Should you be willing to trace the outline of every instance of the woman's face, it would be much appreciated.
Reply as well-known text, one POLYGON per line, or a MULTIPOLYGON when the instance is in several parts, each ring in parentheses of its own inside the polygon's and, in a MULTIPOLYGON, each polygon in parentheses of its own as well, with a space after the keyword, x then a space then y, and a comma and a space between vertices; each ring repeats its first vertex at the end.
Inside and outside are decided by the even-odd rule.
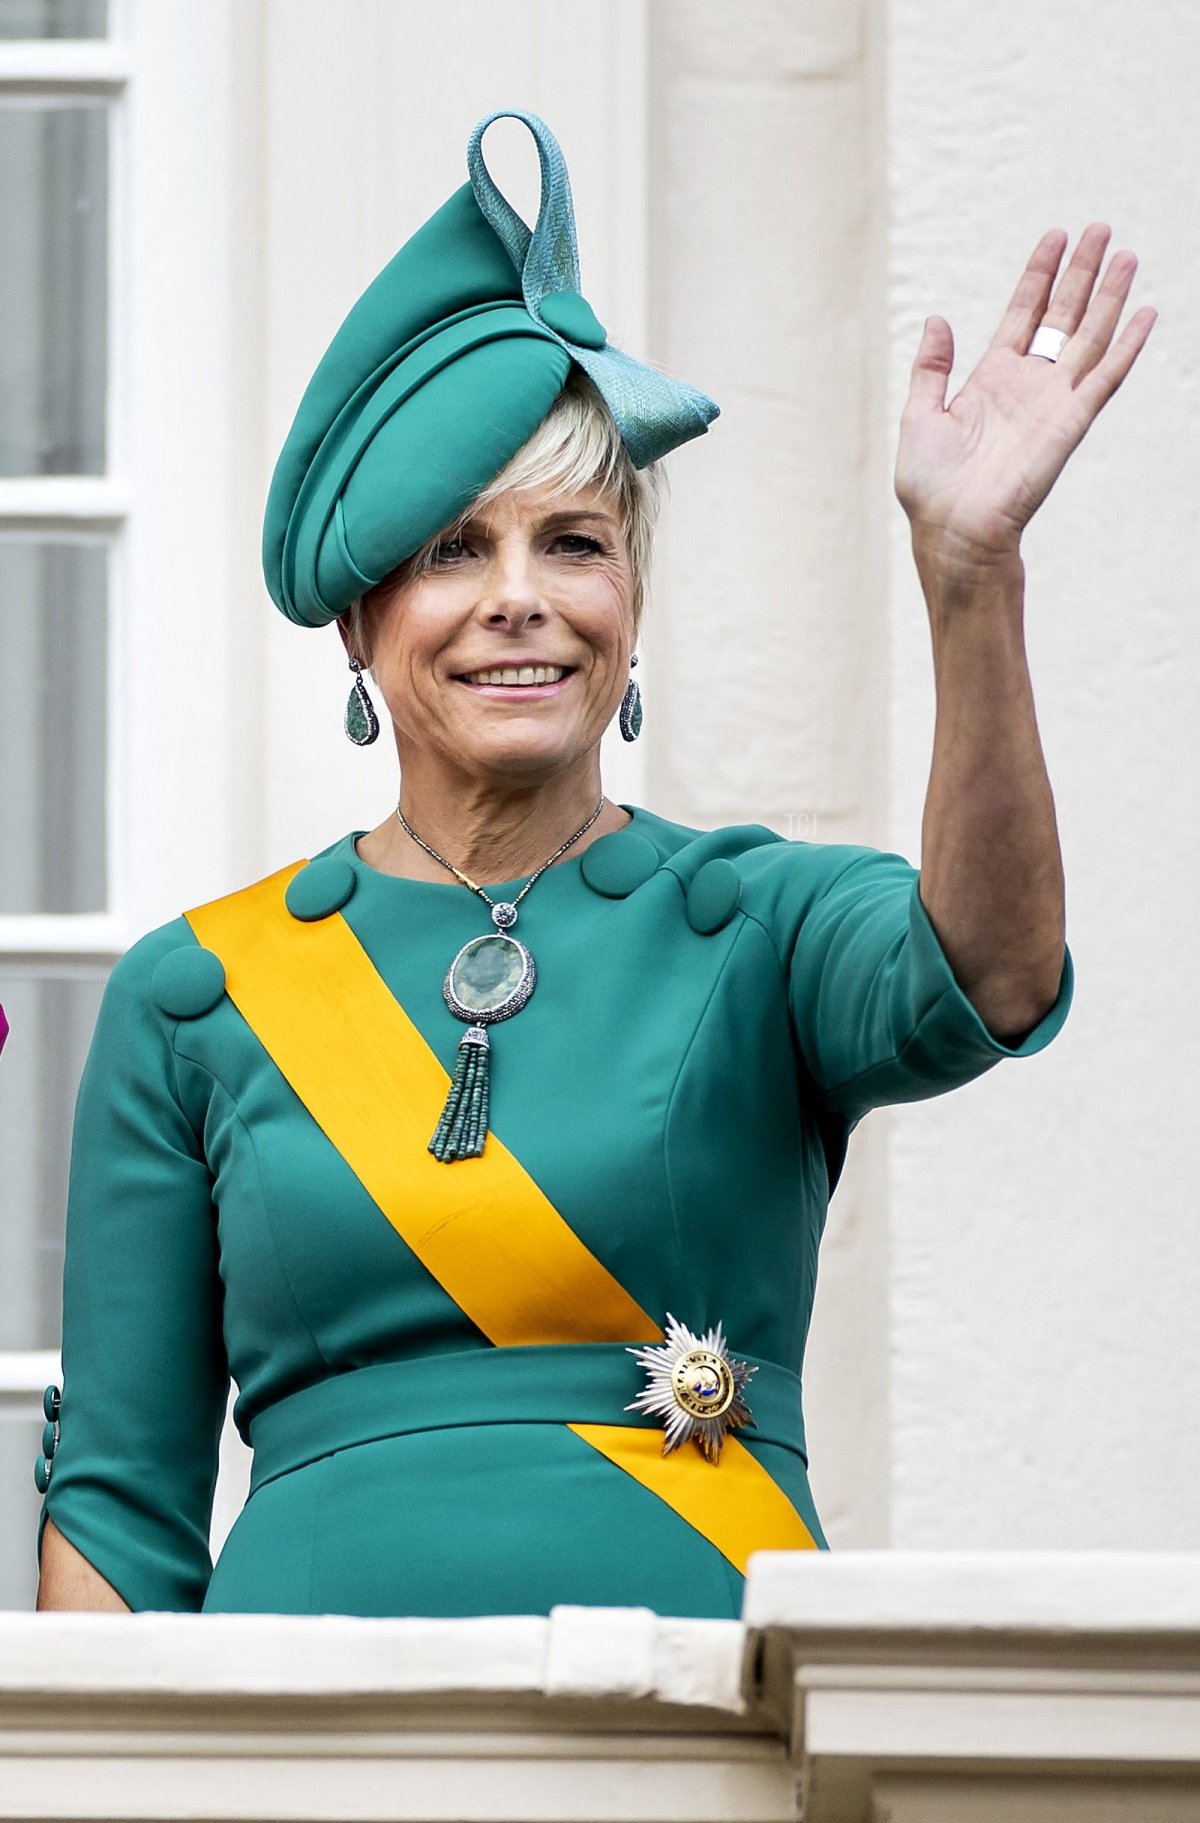
POLYGON ((365 632, 376 682, 394 724, 402 768, 408 751, 441 758, 449 770, 530 783, 570 765, 595 750, 627 687, 634 636, 632 568, 612 497, 591 486, 570 496, 547 497, 541 490, 509 492, 469 519, 459 535, 440 546, 431 569, 365 602, 365 632), (543 666, 565 668, 561 679, 541 684, 480 683, 477 673, 543 666))

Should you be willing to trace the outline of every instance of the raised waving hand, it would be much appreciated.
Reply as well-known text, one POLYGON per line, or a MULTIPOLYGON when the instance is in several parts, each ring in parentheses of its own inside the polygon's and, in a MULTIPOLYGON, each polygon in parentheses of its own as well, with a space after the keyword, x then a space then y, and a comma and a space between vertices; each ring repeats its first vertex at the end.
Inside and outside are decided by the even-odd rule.
POLYGON ((1139 262, 1131 249, 1113 253, 1102 279, 1097 281, 1111 229, 1096 221, 1085 229, 1066 268, 1054 286, 1069 236, 1061 229, 1049 229, 1039 240, 986 350, 953 399, 945 401, 955 348, 950 324, 939 315, 928 317, 913 366, 909 394, 902 414, 894 490, 922 542, 946 545, 945 556, 983 563, 1015 553, 1025 526, 1046 497, 1070 455, 1133 366, 1158 316, 1153 306, 1140 306, 1116 335, 1139 262), (1055 361, 1027 353, 1036 330, 1042 325, 1065 332, 1068 338, 1055 361))

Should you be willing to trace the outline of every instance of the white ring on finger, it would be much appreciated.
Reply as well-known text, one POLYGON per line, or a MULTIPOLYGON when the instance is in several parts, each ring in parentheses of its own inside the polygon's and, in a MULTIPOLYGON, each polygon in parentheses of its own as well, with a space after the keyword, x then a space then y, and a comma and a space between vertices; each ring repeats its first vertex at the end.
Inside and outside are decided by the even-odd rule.
POLYGON ((1028 354, 1054 362, 1059 358, 1063 347, 1069 338, 1068 333, 1063 331, 1042 325, 1035 332, 1028 350, 1028 354))

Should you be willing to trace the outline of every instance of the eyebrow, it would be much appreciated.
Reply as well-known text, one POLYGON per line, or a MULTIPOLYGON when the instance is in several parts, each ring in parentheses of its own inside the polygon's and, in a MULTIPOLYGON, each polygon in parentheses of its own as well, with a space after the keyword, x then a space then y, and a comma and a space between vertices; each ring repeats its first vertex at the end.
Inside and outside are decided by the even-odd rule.
MULTIPOLYGON (((589 521, 615 526, 616 521, 611 515, 600 511, 588 510, 573 511, 569 510, 561 510, 545 515, 539 520, 535 529, 542 531, 561 524, 589 521)), ((488 530, 488 522, 473 517, 464 522, 464 528, 468 525, 488 530)))

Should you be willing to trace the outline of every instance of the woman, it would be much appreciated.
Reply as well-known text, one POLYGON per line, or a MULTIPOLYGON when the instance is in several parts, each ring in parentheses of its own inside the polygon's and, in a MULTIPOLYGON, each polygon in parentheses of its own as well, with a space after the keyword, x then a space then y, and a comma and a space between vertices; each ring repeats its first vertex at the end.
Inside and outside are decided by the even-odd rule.
POLYGON ((142 937, 112 972, 78 1099, 68 1215, 62 1388, 48 1387, 39 1606, 446 1615, 546 1611, 557 1602, 640 1604, 675 1614, 736 1616, 752 1549, 825 1547, 808 1483, 799 1378, 825 1212, 854 1126, 871 1107, 935 1095, 1045 1046, 1062 1026, 1073 995, 1060 858, 1021 638, 1021 530, 1145 341, 1155 314, 1142 309, 1112 341, 1137 262, 1120 253, 1095 288, 1108 228, 1090 226, 1052 294, 1065 236, 1042 237, 985 357, 947 410, 951 331, 930 317, 916 359, 895 474, 931 616, 939 701, 921 867, 868 847, 790 842, 758 824, 696 831, 603 795, 598 743, 616 712, 629 739, 640 725, 634 664, 662 455, 712 422, 713 401, 614 350, 579 291, 569 188, 553 136, 521 112, 540 146, 544 202, 532 237, 490 183, 474 129, 467 184, 401 250, 359 301, 316 370, 280 458, 267 507, 263 557, 274 600, 299 625, 338 624, 354 676, 346 732, 364 744, 379 726, 364 667, 393 727, 402 776, 396 810, 380 824, 142 937), (255 1450, 250 1496, 213 1567, 206 1540, 230 1371, 239 1431, 255 1450))

